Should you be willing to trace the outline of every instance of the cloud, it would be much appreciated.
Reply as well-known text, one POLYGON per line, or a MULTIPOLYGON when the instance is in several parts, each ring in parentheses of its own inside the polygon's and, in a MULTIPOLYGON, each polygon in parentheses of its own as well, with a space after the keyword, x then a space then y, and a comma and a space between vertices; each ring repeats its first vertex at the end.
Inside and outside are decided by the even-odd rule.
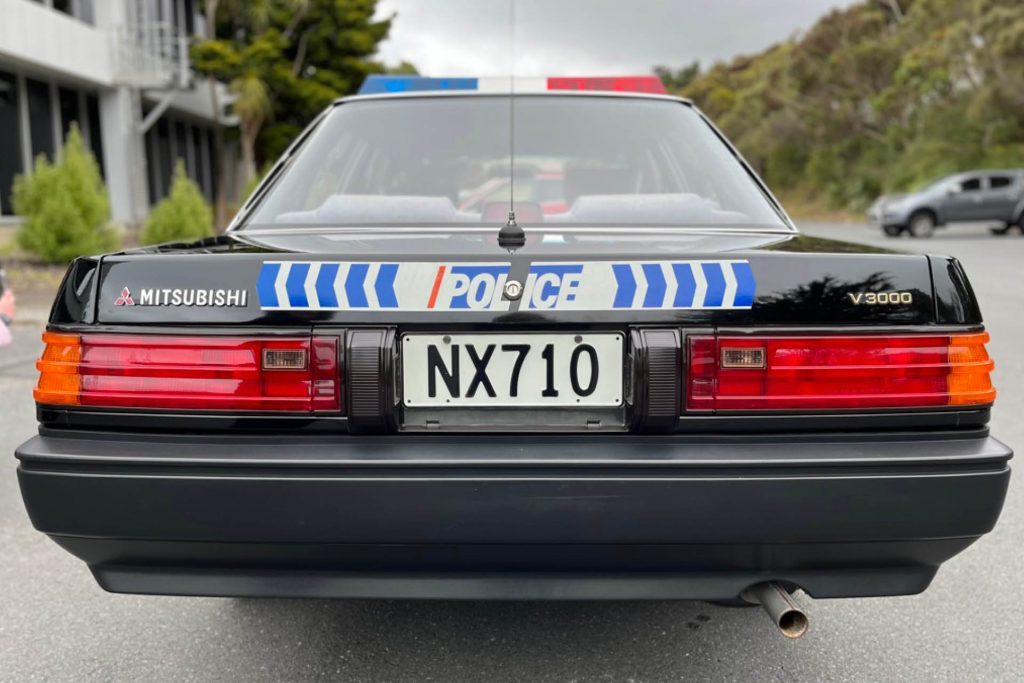
MULTIPOLYGON (((852 4, 846 0, 515 0, 515 74, 523 76, 647 73, 654 64, 681 66, 698 59, 704 65, 740 54, 756 52, 807 28, 831 8, 852 4)), ((509 46, 509 3, 505 0, 380 0, 378 16, 397 14, 389 39, 382 44, 378 56, 388 64, 408 60, 426 75, 508 75, 511 62, 509 46)))

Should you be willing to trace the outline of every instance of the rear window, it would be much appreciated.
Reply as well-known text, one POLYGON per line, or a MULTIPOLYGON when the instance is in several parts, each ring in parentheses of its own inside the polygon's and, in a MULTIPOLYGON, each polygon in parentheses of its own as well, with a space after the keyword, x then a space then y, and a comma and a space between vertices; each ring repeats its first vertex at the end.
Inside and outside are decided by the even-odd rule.
POLYGON ((742 164, 693 109, 675 101, 604 97, 516 97, 514 104, 514 172, 510 159, 510 99, 506 96, 415 98, 355 101, 335 107, 283 169, 247 221, 247 227, 496 224, 504 223, 513 191, 519 224, 712 226, 721 227, 785 227, 782 218, 742 164))

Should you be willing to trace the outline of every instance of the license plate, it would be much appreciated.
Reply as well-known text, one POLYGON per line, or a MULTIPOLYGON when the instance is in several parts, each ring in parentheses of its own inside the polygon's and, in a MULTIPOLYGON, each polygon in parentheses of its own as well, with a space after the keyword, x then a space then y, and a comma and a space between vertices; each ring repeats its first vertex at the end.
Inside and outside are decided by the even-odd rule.
POLYGON ((619 334, 412 334, 402 337, 403 401, 407 407, 505 407, 568 406, 588 407, 621 405, 623 385, 623 336, 619 334))

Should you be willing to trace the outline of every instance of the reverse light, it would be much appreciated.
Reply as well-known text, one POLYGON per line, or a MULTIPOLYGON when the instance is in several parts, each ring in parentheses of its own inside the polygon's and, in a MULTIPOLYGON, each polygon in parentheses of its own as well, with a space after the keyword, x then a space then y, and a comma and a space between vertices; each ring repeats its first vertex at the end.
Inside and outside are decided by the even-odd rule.
POLYGON ((40 404, 165 409, 308 412, 341 410, 338 341, 336 337, 249 338, 237 337, 97 334, 72 335, 46 332, 43 337, 46 346, 37 366, 41 374, 33 397, 40 404))
POLYGON ((953 335, 732 337, 690 336, 688 350, 686 408, 707 411, 795 409, 800 410, 902 408, 949 406, 985 406, 996 398, 990 375, 994 365, 985 347, 990 336, 985 332, 953 335))

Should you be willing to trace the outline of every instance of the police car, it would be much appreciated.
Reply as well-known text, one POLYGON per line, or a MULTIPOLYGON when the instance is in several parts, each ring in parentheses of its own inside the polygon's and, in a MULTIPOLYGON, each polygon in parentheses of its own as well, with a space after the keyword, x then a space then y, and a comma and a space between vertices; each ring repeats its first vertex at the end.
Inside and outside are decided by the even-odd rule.
POLYGON ((807 625, 790 595, 798 589, 815 598, 900 595, 924 591, 940 566, 994 527, 1007 490, 1011 451, 987 432, 995 394, 981 313, 963 269, 954 258, 905 254, 802 236, 749 165, 691 102, 666 95, 655 78, 438 79, 371 77, 360 95, 337 101, 300 135, 221 237, 78 259, 71 265, 52 309, 35 392, 40 433, 18 448, 20 487, 34 526, 88 565, 101 587, 113 592, 213 596, 510 599, 700 599, 764 604, 790 636, 807 625))

